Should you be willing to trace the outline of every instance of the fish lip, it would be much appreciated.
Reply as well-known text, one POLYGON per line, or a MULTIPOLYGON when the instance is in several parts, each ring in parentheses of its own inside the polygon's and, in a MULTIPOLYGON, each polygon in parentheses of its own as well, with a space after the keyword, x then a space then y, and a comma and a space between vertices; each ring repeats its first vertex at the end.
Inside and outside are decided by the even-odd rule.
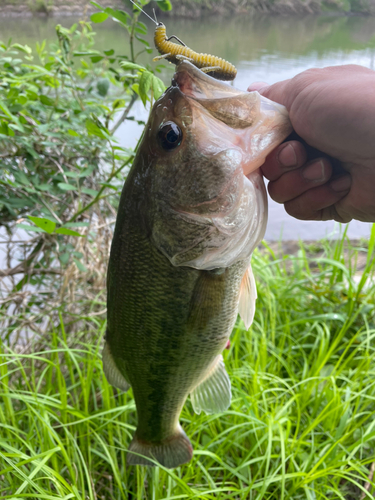
POLYGON ((260 105, 258 92, 245 92, 234 88, 206 74, 187 61, 183 61, 177 66, 177 70, 172 80, 172 86, 179 89, 183 96, 194 103, 193 108, 203 107, 208 114, 233 129, 246 129, 254 124, 254 112, 260 105))
POLYGON ((194 99, 209 99, 221 97, 228 97, 246 93, 231 86, 208 75, 188 61, 183 61, 178 64, 175 74, 172 79, 172 86, 177 86, 186 97, 190 97, 194 99))

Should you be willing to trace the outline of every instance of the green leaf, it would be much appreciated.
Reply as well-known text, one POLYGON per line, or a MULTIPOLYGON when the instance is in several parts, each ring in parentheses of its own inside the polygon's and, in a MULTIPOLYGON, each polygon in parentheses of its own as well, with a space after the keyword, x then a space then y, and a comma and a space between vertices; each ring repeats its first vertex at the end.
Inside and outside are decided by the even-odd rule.
POLYGON ((85 125, 86 123, 86 128, 89 134, 90 135, 94 135, 103 139, 105 139, 106 138, 99 126, 92 120, 88 119, 87 119, 85 125))
POLYGON ((27 95, 29 99, 29 100, 33 100, 34 101, 38 99, 38 95, 37 93, 30 90, 27 90, 27 95))
POLYGON ((77 187, 67 183, 58 183, 58 187, 62 190, 67 191, 77 190, 77 187))
POLYGON ((139 85, 140 84, 136 83, 131 86, 133 87, 131 87, 134 92, 138 95, 139 95, 139 85))
POLYGON ((90 16, 91 21, 95 23, 101 23, 105 21, 108 17, 108 14, 104 12, 98 12, 100 13, 95 13, 90 16))
POLYGON ((171 11, 172 9, 172 5, 170 1, 171 0, 156 0, 158 7, 163 11, 171 11))
POLYGON ((53 106, 54 105, 54 101, 52 99, 45 95, 40 95, 39 98, 40 102, 45 105, 49 106, 53 106))
POLYGON ((122 61, 121 63, 120 61, 120 66, 125 70, 140 70, 144 71, 145 69, 144 67, 137 64, 133 63, 129 61, 122 61))
POLYGON ((140 37, 141 36, 136 34, 135 37, 136 39, 147 47, 150 47, 149 42, 140 37))
POLYGON ((77 236, 81 237, 84 236, 77 232, 67 228, 62 227, 55 230, 56 235, 57 234, 60 234, 73 236, 77 236))
POLYGON ((47 191, 52 189, 52 186, 50 184, 44 183, 45 184, 40 184, 38 187, 39 190, 43 191, 47 191))
POLYGON ((145 105, 148 99, 148 93, 151 87, 152 82, 153 78, 153 74, 152 73, 148 71, 144 71, 141 76, 139 83, 139 94, 141 98, 144 105, 145 105))
POLYGON ((119 188, 111 184, 107 183, 103 183, 100 185, 111 189, 115 191, 118 191, 119 188))
POLYGON ((36 226, 40 228, 45 232, 49 234, 53 233, 54 230, 56 226, 56 223, 49 220, 50 219, 36 217, 30 216, 28 216, 29 220, 31 220, 36 226))
POLYGON ((81 177, 89 176, 95 169, 94 165, 89 165, 87 168, 82 171, 81 172, 81 177))
POLYGON ((69 135, 76 137, 77 137, 81 136, 75 131, 71 129, 67 129, 69 130, 67 131, 69 135))
POLYGON ((79 178, 81 176, 81 172, 66 171, 64 172, 67 177, 75 178, 79 178))
POLYGON ((29 55, 32 53, 32 49, 27 45, 23 45, 16 43, 14 44, 12 44, 12 48, 17 49, 29 55))
POLYGON ((112 106, 113 109, 118 109, 116 108, 124 107, 125 105, 125 100, 123 99, 115 99, 117 100, 113 101, 112 106))
POLYGON ((125 11, 119 10, 115 10, 109 7, 108 7, 103 11, 106 13, 110 15, 115 20, 119 22, 126 27, 127 27, 127 21, 131 19, 129 15, 125 11))
POLYGON ((153 90, 155 100, 159 99, 160 96, 165 92, 165 88, 166 88, 162 80, 161 80, 157 77, 154 75, 153 74, 152 82, 151 86, 153 90))
POLYGON ((134 29, 136 32, 142 34, 146 35, 147 33, 147 28, 145 24, 139 21, 138 21, 134 29))
POLYGON ((83 272, 87 272, 87 268, 77 259, 75 258, 73 259, 79 271, 83 272))
POLYGON ((66 265, 68 262, 70 258, 70 253, 67 252, 59 255, 59 259, 62 263, 62 264, 66 265))
POLYGON ((18 103, 22 105, 23 106, 28 102, 28 98, 26 96, 22 95, 18 97, 18 103))
POLYGON ((2 111, 11 121, 16 122, 17 122, 17 119, 12 114, 9 110, 5 103, 0 100, 0 111, 2 111))
POLYGON ((93 56, 91 57, 90 58, 93 63, 95 63, 99 62, 104 59, 104 57, 102 56, 93 56))
POLYGON ((111 50, 104 50, 104 54, 108 56, 110 56, 114 54, 115 53, 114 49, 109 49, 111 50))
POLYGON ((99 4, 94 1, 89 2, 94 6, 100 10, 104 10, 104 7, 103 7, 99 4))
POLYGON ((81 190, 81 192, 92 196, 95 197, 98 193, 98 191, 88 188, 84 187, 81 190))

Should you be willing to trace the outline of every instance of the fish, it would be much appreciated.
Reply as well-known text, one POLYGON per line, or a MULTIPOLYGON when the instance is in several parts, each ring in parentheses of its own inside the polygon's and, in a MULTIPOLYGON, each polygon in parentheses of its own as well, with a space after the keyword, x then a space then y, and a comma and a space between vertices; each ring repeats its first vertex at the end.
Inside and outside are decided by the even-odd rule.
POLYGON ((188 61, 182 61, 178 66, 171 85, 153 106, 143 137, 122 191, 110 254, 107 278, 107 328, 102 356, 104 372, 109 383, 123 391, 132 387, 138 416, 137 427, 127 453, 127 464, 174 468, 190 461, 194 452, 191 443, 179 422, 180 413, 189 395, 195 413, 221 413, 229 407, 231 399, 231 385, 222 356, 239 312, 247 330, 255 313, 256 287, 251 265, 251 254, 264 235, 267 219, 267 195, 259 168, 269 152, 290 134, 291 126, 286 108, 255 93, 240 91, 205 74, 188 61))

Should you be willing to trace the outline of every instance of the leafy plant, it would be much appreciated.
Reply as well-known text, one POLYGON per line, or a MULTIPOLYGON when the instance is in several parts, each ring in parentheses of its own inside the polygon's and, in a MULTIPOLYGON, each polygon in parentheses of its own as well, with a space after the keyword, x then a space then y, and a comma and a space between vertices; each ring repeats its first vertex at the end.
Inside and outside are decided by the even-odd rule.
POLYGON ((19 294, 31 284, 44 293, 48 288, 53 295, 61 285, 61 280, 57 280, 72 263, 82 272, 86 272, 89 267, 82 252, 82 245, 91 245, 94 249, 99 240, 98 228, 113 224, 115 212, 124 180, 133 160, 134 152, 119 145, 115 136, 116 129, 127 119, 135 119, 130 115, 134 104, 140 97, 144 104, 158 98, 166 87, 150 68, 138 64, 137 60, 142 53, 153 51, 144 37, 147 31, 145 25, 138 20, 139 10, 124 11, 107 8, 91 16, 94 23, 103 22, 108 16, 120 23, 129 35, 130 55, 118 54, 111 48, 101 51, 95 50, 95 34, 90 23, 82 21, 68 29, 56 25, 57 43, 48 48, 45 42, 38 44, 35 51, 26 45, 9 42, 0 42, 0 223, 8 240, 8 269, 0 270, 0 275, 12 281, 2 293, 7 308, 12 293, 19 294), (84 236, 88 243, 76 242, 77 236, 84 236), (24 224, 25 216, 37 225, 24 224), (85 229, 78 233, 77 228, 85 229))

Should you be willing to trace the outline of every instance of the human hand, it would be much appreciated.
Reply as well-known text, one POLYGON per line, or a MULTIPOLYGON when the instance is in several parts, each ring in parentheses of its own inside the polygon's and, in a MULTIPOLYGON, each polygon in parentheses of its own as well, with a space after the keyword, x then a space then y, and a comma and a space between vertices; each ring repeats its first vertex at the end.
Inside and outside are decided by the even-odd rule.
POLYGON ((270 196, 276 201, 284 204, 286 211, 296 218, 306 220, 335 220, 339 222, 348 222, 353 219, 369 222, 375 222, 375 72, 364 67, 352 65, 306 70, 293 78, 269 86, 257 83, 250 86, 247 90, 257 90, 267 98, 285 105, 288 110, 294 130, 307 144, 294 140, 282 144, 269 155, 261 168, 265 177, 270 180, 268 187, 270 196))

